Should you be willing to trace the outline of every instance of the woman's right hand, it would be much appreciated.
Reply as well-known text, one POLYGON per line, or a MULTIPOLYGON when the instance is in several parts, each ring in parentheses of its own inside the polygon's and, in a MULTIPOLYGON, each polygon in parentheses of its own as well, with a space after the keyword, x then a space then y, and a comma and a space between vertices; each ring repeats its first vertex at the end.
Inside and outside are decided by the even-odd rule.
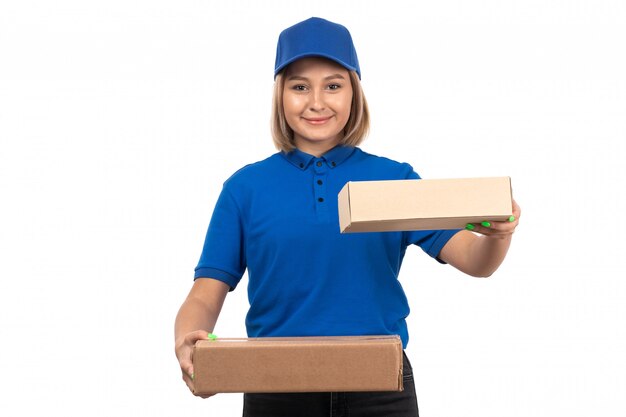
MULTIPOLYGON (((199 330, 187 334, 177 340, 175 346, 176 355, 179 362, 182 373, 182 377, 188 387, 193 394, 194 390, 194 386, 193 382, 194 372, 192 358, 193 349, 197 340, 207 340, 209 332, 203 330, 199 330)), ((201 398, 208 398, 216 394, 202 394, 201 398)))
MULTIPOLYGON (((175 352, 180 365, 183 379, 191 391, 194 392, 193 370, 192 356, 195 343, 199 340, 207 340, 209 333, 205 330, 194 330, 198 329, 206 329, 210 330, 214 328, 226 296, 230 290, 230 286, 218 280, 206 278, 195 279, 192 289, 178 312, 175 323, 175 352)), ((201 395, 205 399, 213 395, 201 395)))

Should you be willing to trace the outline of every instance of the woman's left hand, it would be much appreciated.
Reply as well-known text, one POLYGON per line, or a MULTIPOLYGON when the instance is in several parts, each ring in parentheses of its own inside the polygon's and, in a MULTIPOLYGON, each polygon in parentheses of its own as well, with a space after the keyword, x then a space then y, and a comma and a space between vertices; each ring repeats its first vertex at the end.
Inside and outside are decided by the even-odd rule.
POLYGON ((489 237, 503 239, 511 237, 519 223, 519 219, 521 215, 521 209, 514 199, 512 201, 513 214, 507 221, 485 221, 481 223, 472 223, 467 225, 466 229, 489 237))

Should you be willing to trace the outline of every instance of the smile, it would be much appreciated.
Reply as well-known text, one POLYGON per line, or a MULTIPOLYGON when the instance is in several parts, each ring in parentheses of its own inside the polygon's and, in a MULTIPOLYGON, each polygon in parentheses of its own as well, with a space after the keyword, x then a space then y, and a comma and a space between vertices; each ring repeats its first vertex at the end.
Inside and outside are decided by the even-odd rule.
POLYGON ((330 120, 332 118, 330 117, 321 117, 319 118, 302 118, 308 123, 314 125, 320 125, 324 124, 330 120))

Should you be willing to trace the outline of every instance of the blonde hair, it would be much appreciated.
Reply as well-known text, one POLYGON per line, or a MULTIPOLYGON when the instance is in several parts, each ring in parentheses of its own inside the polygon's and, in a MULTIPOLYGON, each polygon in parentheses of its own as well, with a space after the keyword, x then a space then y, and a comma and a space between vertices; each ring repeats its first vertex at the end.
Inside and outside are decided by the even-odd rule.
MULTIPOLYGON (((340 142, 341 145, 354 146, 358 146, 368 134, 370 117, 367 102, 361 86, 360 80, 355 71, 349 71, 350 80, 353 92, 350 115, 348 120, 344 128, 344 136, 340 142)), ((273 93, 271 124, 271 132, 274 143, 277 149, 286 152, 295 149, 294 138, 294 133, 287 123, 283 106, 283 96, 285 80, 284 78, 285 70, 276 75, 273 93)))

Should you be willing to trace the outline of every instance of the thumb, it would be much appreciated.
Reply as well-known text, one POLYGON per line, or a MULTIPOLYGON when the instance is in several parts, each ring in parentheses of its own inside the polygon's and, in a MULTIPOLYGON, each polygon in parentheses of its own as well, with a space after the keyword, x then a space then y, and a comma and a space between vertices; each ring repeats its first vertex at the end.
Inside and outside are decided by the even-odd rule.
POLYGON ((196 330, 196 331, 188 333, 185 336, 185 343, 189 346, 193 347, 199 339, 200 340, 205 339, 209 337, 209 333, 205 330, 196 330))
POLYGON ((203 330, 198 330, 187 334, 186 338, 187 342, 188 342, 193 345, 196 341, 200 340, 207 339, 209 334, 207 331, 203 330))

